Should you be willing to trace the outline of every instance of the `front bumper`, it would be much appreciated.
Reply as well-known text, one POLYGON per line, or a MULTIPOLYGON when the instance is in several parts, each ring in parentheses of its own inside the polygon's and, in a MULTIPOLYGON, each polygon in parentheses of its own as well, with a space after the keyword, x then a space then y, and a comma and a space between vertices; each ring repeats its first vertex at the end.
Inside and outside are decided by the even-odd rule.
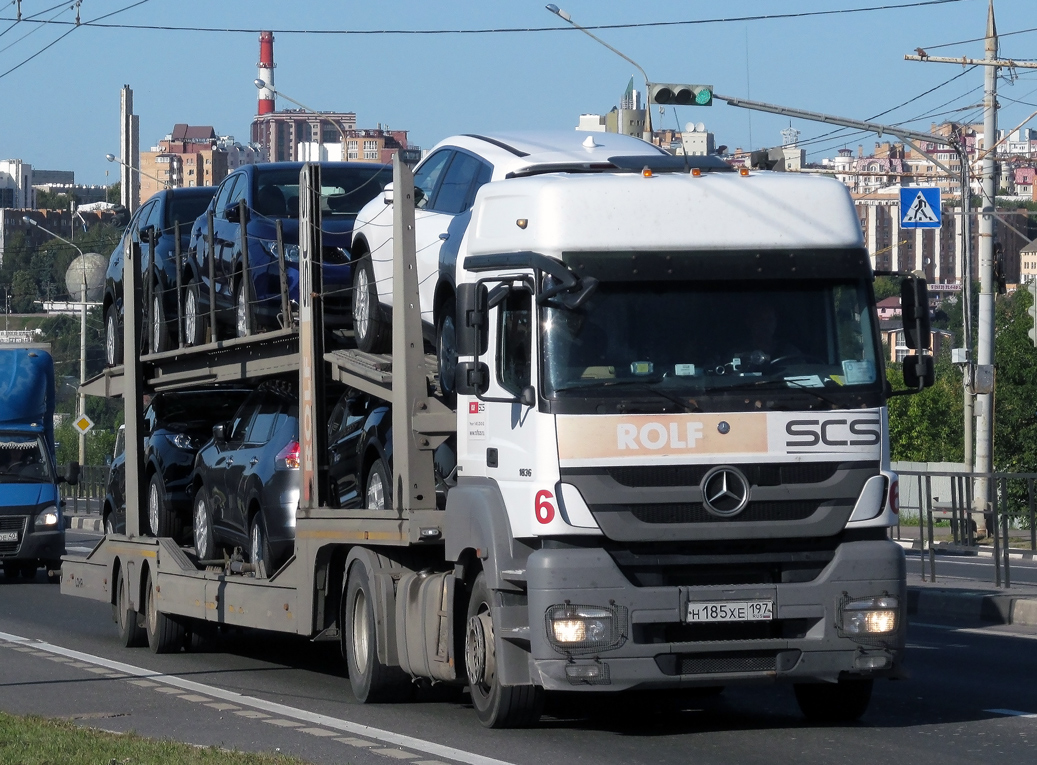
POLYGON ((0 562, 7 561, 37 561, 41 563, 46 563, 60 560, 61 556, 65 554, 65 533, 63 528, 47 530, 33 531, 31 524, 33 519, 29 516, 28 523, 24 523, 17 543, 3 543, 0 547, 0 562))
POLYGON ((906 629, 906 589, 903 550, 889 540, 847 542, 837 548, 832 560, 813 581, 750 585, 634 587, 605 549, 542 549, 530 555, 527 570, 530 648, 529 667, 533 682, 549 690, 614 690, 689 687, 777 681, 801 682, 834 681, 845 676, 870 677, 891 676, 899 671, 906 629), (568 654, 552 646, 547 637, 546 611, 552 606, 567 603, 612 609, 621 619, 619 644, 610 649, 568 654), (853 638, 840 634, 838 624, 840 603, 853 598, 877 597, 885 594, 899 598, 897 630, 882 636, 853 638), (689 602, 769 600, 775 605, 772 622, 728 622, 689 626, 682 618, 689 602), (599 669, 573 669, 597 664, 599 669))

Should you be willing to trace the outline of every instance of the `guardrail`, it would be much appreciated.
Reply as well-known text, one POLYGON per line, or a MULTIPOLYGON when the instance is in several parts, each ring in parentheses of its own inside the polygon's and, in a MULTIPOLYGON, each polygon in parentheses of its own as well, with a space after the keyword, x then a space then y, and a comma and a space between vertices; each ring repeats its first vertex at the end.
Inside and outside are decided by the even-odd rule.
MULTIPOLYGON (((65 503, 65 512, 77 514, 100 514, 103 506, 109 467, 103 466, 82 466, 78 484, 74 486, 66 484, 60 484, 60 494, 65 503)), ((62 471, 67 471, 67 465, 62 471)))
MULTIPOLYGON (((977 539, 981 519, 985 536, 991 540, 996 587, 1011 588, 1011 551, 1010 531, 1015 527, 1029 531, 1029 551, 1037 551, 1037 495, 1035 491, 1036 473, 987 473, 948 471, 919 471, 899 470, 902 497, 909 481, 917 485, 917 505, 901 504, 901 512, 915 510, 919 518, 919 540, 922 580, 927 581, 926 567, 931 581, 936 581, 936 552, 938 544, 934 538, 935 521, 945 519, 950 520, 951 542, 940 546, 949 551, 974 552, 980 549, 977 539), (973 509, 974 483, 981 478, 991 482, 991 506, 987 511, 973 509), (950 502, 933 495, 934 480, 941 484, 941 495, 950 494, 950 502)), ((903 538, 900 524, 897 525, 898 537, 903 538)))

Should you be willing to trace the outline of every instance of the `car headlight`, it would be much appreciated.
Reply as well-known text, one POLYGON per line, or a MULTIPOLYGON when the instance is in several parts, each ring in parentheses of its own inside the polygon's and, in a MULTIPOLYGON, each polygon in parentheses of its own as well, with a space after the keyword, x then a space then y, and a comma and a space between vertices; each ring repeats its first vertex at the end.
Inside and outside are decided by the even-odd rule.
MULTIPOLYGON (((298 263, 300 250, 299 245, 284 243, 284 249, 285 261, 291 263, 298 263)), ((276 240, 260 240, 262 247, 274 260, 278 260, 278 246, 276 240)))
POLYGON ((60 521, 60 510, 55 506, 50 506, 37 514, 34 524, 34 528, 39 529, 44 529, 57 527, 60 521))
POLYGON ((548 640, 556 650, 566 653, 593 652, 617 647, 624 642, 625 608, 618 606, 603 607, 563 604, 551 606, 546 613, 546 623, 548 640))
POLYGON ((167 439, 176 447, 183 450, 193 450, 197 448, 197 444, 196 439, 189 435, 184 433, 178 433, 176 434, 167 434, 167 439))
POLYGON ((843 633, 850 636, 884 635, 897 631, 899 604, 897 597, 883 596, 872 598, 854 599, 843 603, 840 610, 840 625, 843 633))

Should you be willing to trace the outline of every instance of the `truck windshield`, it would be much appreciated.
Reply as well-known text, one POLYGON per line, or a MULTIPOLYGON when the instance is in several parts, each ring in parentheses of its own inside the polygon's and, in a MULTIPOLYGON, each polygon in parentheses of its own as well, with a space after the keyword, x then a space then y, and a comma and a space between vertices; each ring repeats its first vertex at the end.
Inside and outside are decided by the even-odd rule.
POLYGON ((877 405, 882 376, 870 285, 865 279, 813 279, 809 280, 650 281, 602 282, 592 297, 576 310, 554 307, 541 308, 543 340, 543 385, 546 396, 561 402, 582 400, 600 406, 603 400, 636 397, 695 411, 750 407, 780 409, 808 408, 877 405))
POLYGON ((56 479, 42 437, 35 434, 0 434, 0 483, 53 483, 56 479))

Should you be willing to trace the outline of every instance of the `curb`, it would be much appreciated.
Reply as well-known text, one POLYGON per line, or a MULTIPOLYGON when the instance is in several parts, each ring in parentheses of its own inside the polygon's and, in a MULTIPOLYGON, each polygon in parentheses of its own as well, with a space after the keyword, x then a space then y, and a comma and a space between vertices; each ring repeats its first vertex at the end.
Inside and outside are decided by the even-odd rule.
POLYGON ((1037 598, 979 591, 909 587, 907 602, 909 615, 948 618, 1008 625, 1037 626, 1037 598))
MULTIPOLYGON (((937 541, 932 548, 937 554, 964 557, 980 557, 993 558, 993 547, 967 547, 937 541)), ((1019 560, 1037 560, 1037 551, 1009 548, 1009 558, 1019 560)), ((894 541, 904 549, 916 551, 929 549, 928 543, 921 545, 919 540, 907 540, 899 539, 894 541)), ((1002 550, 1000 555, 1004 555, 1002 550)))
POLYGON ((65 529, 80 530, 103 531, 103 519, 97 516, 65 516, 65 529))

